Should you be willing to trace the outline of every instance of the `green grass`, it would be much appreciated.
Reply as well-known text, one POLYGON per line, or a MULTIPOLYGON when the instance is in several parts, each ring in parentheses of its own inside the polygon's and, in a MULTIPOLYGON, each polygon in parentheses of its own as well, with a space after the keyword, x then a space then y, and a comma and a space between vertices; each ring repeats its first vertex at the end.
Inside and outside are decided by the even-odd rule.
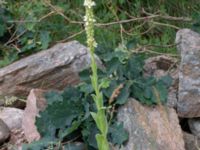
MULTIPOLYGON (((174 44, 175 36, 176 33, 179 28, 192 28, 195 23, 195 30, 200 32, 200 4, 198 0, 137 0, 99 0, 101 1, 96 1, 97 5, 94 10, 95 11, 97 23, 106 23, 115 22, 111 25, 106 25, 96 26, 95 31, 95 35, 98 43, 106 47, 114 48, 133 39, 137 39, 137 46, 148 45, 161 45, 157 47, 151 47, 151 50, 164 53, 176 54, 176 48, 172 46, 166 46, 174 44), (191 21, 176 21, 170 17, 186 17, 191 18, 191 21), (128 22, 121 24, 117 22, 135 18, 135 17, 139 18, 143 17, 143 19, 128 22), (152 15, 161 15, 150 19, 144 19, 144 17, 152 17, 152 15), (167 16, 172 16, 167 18, 167 16)), ((55 0, 51 0, 51 4, 47 1, 33 0, 24 1, 26 0, 15 0, 17 1, 8 0, 6 5, 0 5, 0 20, 1 24, 0 29, 0 45, 4 45, 8 49, 13 49, 5 51, 2 47, 1 49, 1 65, 0 67, 8 64, 20 57, 29 55, 33 53, 47 48, 59 42, 63 42, 73 40, 77 40, 86 45, 85 40, 86 37, 83 31, 84 27, 82 23, 84 14, 83 0, 60 0, 59 2, 55 0)))

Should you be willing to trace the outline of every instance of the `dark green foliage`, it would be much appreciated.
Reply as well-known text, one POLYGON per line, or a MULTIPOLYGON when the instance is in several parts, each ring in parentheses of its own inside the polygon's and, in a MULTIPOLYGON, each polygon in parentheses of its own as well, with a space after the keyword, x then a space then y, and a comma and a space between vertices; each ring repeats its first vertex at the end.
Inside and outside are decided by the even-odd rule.
POLYGON ((0 6, 0 37, 1 37, 5 34, 7 30, 7 26, 10 25, 6 22, 10 19, 11 19, 11 15, 9 11, 5 10, 7 9, 0 6))
MULTIPOLYGON (((172 28, 168 24, 176 26, 180 28, 186 28, 184 27, 192 28, 196 31, 199 31, 199 16, 200 4, 198 0, 181 0, 183 1, 175 0, 160 1, 156 0, 113 0, 112 3, 108 0, 101 0, 96 1, 97 5, 94 9, 97 23, 102 23, 115 22, 119 20, 125 20, 132 19, 132 17, 144 17, 149 16, 142 11, 142 7, 146 11, 152 14, 158 14, 162 16, 189 17, 193 19, 191 22, 180 21, 176 21, 160 17, 129 22, 123 24, 124 31, 122 35, 124 40, 122 40, 120 30, 121 32, 120 24, 115 24, 106 26, 96 27, 95 32, 95 36, 98 44, 113 48, 116 47, 120 43, 127 45, 128 50, 131 50, 139 46, 149 44, 164 45, 173 44, 174 42, 176 29, 172 28), (156 22, 167 24, 163 26, 153 23, 156 22)), ((68 0, 62 0, 58 1, 54 0, 49 1, 51 4, 47 1, 35 0, 34 1, 28 0, 6 0, 7 4, 0 4, 0 42, 15 49, 14 54, 20 57, 13 57, 15 61, 22 56, 26 56, 38 51, 43 50, 61 40, 67 41, 74 39, 80 41, 81 43, 85 43, 85 33, 82 32, 76 36, 71 36, 83 30, 84 28, 82 23, 75 23, 72 21, 82 22, 84 14, 83 0, 78 0, 74 1, 68 0), (16 47, 12 47, 14 43, 16 47), (63 17, 64 14, 67 17, 63 17)), ((176 53, 175 47, 154 47, 153 50, 165 53, 176 53)), ((4 58, 8 56, 5 54, 2 58, 4 62, 0 67, 11 63, 10 59, 4 58)))
POLYGON ((85 121, 82 126, 82 132, 81 132, 83 137, 84 143, 86 143, 88 148, 89 148, 97 149, 97 143, 95 137, 95 136, 98 132, 98 130, 92 118, 90 117, 89 119, 85 120, 85 121))
POLYGON ((123 127, 123 124, 121 123, 116 123, 112 124, 109 128, 110 137, 112 141, 113 144, 115 144, 119 145, 124 144, 122 143, 128 139, 128 133, 126 132, 125 131, 123 127))
MULTIPOLYGON (((114 24, 110 26, 106 26, 96 27, 95 32, 96 39, 99 45, 96 52, 104 63, 106 70, 99 70, 100 82, 102 89, 105 105, 110 107, 122 105, 126 103, 129 97, 133 97, 142 103, 150 105, 166 102, 168 89, 171 83, 171 78, 167 76, 157 79, 154 77, 144 77, 142 68, 144 63, 143 61, 146 56, 137 54, 132 55, 133 50, 141 46, 154 44, 157 45, 166 45, 174 43, 175 33, 178 30, 167 26, 158 26, 152 22, 160 22, 167 25, 171 24, 180 28, 187 27, 193 28, 196 32, 200 30, 199 17, 200 3, 195 0, 188 1, 184 0, 180 2, 176 0, 161 1, 155 0, 135 0, 131 1, 121 0, 115 0, 111 3, 107 0, 101 1, 96 1, 97 5, 94 9, 97 23, 115 22, 119 20, 131 19, 133 17, 144 17, 149 16, 142 11, 141 8, 152 14, 155 12, 162 16, 189 17, 195 13, 192 22, 187 22, 168 20, 161 17, 156 18, 125 23, 123 27, 126 32, 123 32, 123 41, 120 34, 121 29, 119 24, 114 24), (120 85, 124 85, 118 96, 113 100, 112 105, 108 101, 113 92, 120 85)), ((82 21, 84 13, 83 0, 59 0, 61 1, 52 0, 51 6, 43 1, 36 0, 32 1, 28 0, 7 0, 7 4, 4 7, 0 5, 0 48, 1 54, 0 67, 4 66, 20 58, 41 50, 45 49, 59 41, 68 38, 78 32, 82 31, 84 27, 82 23, 72 23, 67 19, 60 15, 60 11, 72 21, 82 21), (8 43, 13 34, 15 39, 8 43), (13 45, 17 46, 18 50, 13 45), (49 15, 53 10, 53 13, 49 15)), ((77 141, 84 142, 87 149, 92 150, 97 149, 97 144, 95 139, 95 135, 98 131, 93 120, 90 115, 90 112, 95 112, 96 108, 93 102, 91 95, 93 91, 90 81, 90 70, 85 70, 80 75, 83 82, 75 88, 69 87, 62 93, 51 92, 46 95, 48 102, 48 106, 46 110, 40 113, 40 117, 37 118, 36 123, 38 130, 42 136, 41 141, 34 142, 29 145, 24 145, 23 150, 43 150, 49 147, 53 148, 63 146, 62 142, 70 141, 72 139, 77 139, 77 141)), ((128 136, 121 123, 116 123, 116 117, 110 118, 109 138, 111 143, 120 145, 127 141, 128 136)), ((152 49, 156 51, 166 53, 176 53, 175 47, 167 47, 160 48, 159 46, 152 49)), ((85 44, 85 33, 84 32, 72 38, 85 44)), ((65 149, 80 149, 70 142, 64 145, 65 149)))
POLYGON ((126 45, 127 49, 129 50, 133 49, 137 46, 138 42, 137 39, 133 38, 134 39, 129 40, 126 45))
POLYGON ((120 93, 116 99, 116 104, 117 104, 121 105, 126 103, 127 102, 130 95, 130 84, 129 83, 125 83, 125 84, 121 91, 120 92, 120 93))
MULTIPOLYGON (((82 122, 83 121, 89 116, 88 114, 89 112, 87 102, 83 103, 82 98, 81 99, 82 93, 77 89, 72 87, 68 87, 62 94, 54 93, 56 92, 48 93, 46 97, 48 101, 48 107, 44 111, 40 112, 40 116, 36 120, 36 125, 38 130, 42 137, 40 141, 33 143, 30 145, 30 148, 37 147, 42 150, 43 147, 49 146, 49 143, 53 142, 53 143, 61 141, 68 136, 78 129, 82 122), (57 101, 54 100, 57 98, 57 101), (52 95, 52 97, 49 96, 52 95)), ((28 149, 26 145, 24 149, 24 150, 28 149)))
POLYGON ((30 144, 24 144, 22 148, 22 150, 43 150, 50 146, 50 145, 54 145, 56 142, 51 140, 51 139, 46 138, 42 138, 41 140, 34 142, 33 142, 30 144))
POLYGON ((47 93, 46 92, 45 97, 47 100, 48 105, 50 105, 55 102, 62 102, 63 100, 63 99, 62 95, 55 91, 52 91, 47 93))
MULTIPOLYGON (((44 112, 40 112, 40 116, 36 120, 36 125, 42 137, 41 141, 32 143, 29 148, 36 147, 41 150, 50 144, 54 147, 63 141, 69 140, 73 137, 75 138, 78 136, 80 140, 84 142, 85 146, 90 150, 97 149, 97 144, 94 136, 99 132, 89 112, 96 112, 96 108, 92 99, 93 90, 89 79, 90 69, 80 73, 82 81, 78 86, 66 88, 62 93, 52 92, 46 94, 46 98, 48 103, 48 106, 44 112)), ((107 53, 98 48, 97 52, 104 63, 106 69, 102 71, 99 70, 100 83, 102 90, 105 105, 112 107, 108 100, 116 89, 123 84, 118 95, 111 103, 117 107, 126 103, 129 97, 133 97, 145 104, 151 105, 166 102, 167 98, 168 89, 172 81, 171 77, 165 76, 158 79, 154 77, 144 77, 143 74, 144 56, 140 55, 132 55, 127 52, 119 51, 111 53, 108 51, 110 57, 102 57, 107 53)), ((110 122, 108 138, 113 145, 122 145, 128 138, 128 134, 123 128, 123 124, 116 122, 115 115, 111 117, 108 113, 110 122)), ((24 150, 28 149, 25 146, 24 150)))
POLYGON ((85 148, 84 144, 76 143, 69 143, 70 144, 66 144, 64 147, 65 150, 81 150, 85 149, 85 148))
POLYGON ((63 101, 56 101, 51 104, 49 104, 47 109, 44 111, 40 113, 40 117, 36 119, 36 125, 38 128, 38 130, 43 137, 54 137, 56 136, 60 139, 68 135, 72 132, 77 129, 85 115, 86 110, 84 110, 84 106, 81 101, 81 94, 77 89, 70 87, 64 91, 62 95, 63 101), (48 124, 45 127, 44 124, 48 124), (76 108, 77 109, 72 109, 72 108, 76 108), (56 134, 57 131, 57 135, 56 134))
POLYGON ((196 13, 193 15, 194 20, 195 20, 192 25, 192 29, 197 32, 200 33, 200 12, 196 13))
POLYGON ((143 103, 150 104, 156 104, 160 102, 165 103, 167 99, 167 97, 168 89, 167 91, 168 86, 171 82, 171 77, 167 76, 164 77, 167 78, 168 78, 169 82, 167 84, 160 79, 156 79, 153 77, 144 78, 140 78, 137 82, 135 82, 131 88, 132 88, 132 96, 134 97, 143 103), (159 101, 154 90, 154 88, 158 91, 160 97, 159 101))
MULTIPOLYGON (((49 92, 46 97, 48 101, 48 107, 42 112, 40 112, 40 116, 36 119, 36 125, 40 134, 41 134, 42 138, 40 141, 34 142, 29 145, 24 145, 22 150, 36 150, 34 149, 42 150, 52 145, 54 147, 58 145, 62 140, 70 139, 72 137, 77 135, 76 131, 81 131, 82 139, 85 143, 85 145, 90 149, 97 149, 97 144, 95 138, 95 136, 98 131, 94 122, 90 115, 89 108, 91 112, 94 109, 93 106, 88 104, 87 100, 88 96, 84 97, 80 87, 76 88, 68 87, 62 94, 54 93, 56 92, 51 93, 52 97, 51 98, 49 92), (58 101, 54 101, 57 96, 58 101)), ((118 141, 122 143, 127 140, 128 137, 124 138, 124 137, 120 138, 119 136, 118 141)), ((125 133, 126 133, 124 129, 120 129, 125 133)), ((71 145, 64 145, 67 147, 71 145)), ((78 147, 73 146, 77 149, 78 147)), ((113 137, 113 135, 110 136, 113 137)))
POLYGON ((0 17, 0 37, 2 37, 6 31, 6 26, 4 22, 2 17, 0 17))
POLYGON ((156 104, 158 103, 158 99, 155 94, 155 90, 153 89, 156 89, 160 95, 159 99, 162 103, 166 102, 167 98, 168 88, 171 84, 172 80, 170 76, 165 76, 159 79, 157 79, 154 77, 144 77, 143 74, 144 56, 142 55, 131 55, 128 51, 126 52, 118 51, 116 52, 121 54, 119 55, 118 56, 115 52, 111 53, 104 51, 100 48, 99 48, 97 52, 98 54, 105 63, 106 69, 105 77, 109 76, 111 81, 109 87, 103 90, 104 95, 109 99, 110 95, 112 95, 112 93, 120 84, 124 84, 124 87, 119 95, 116 99, 116 104, 123 104, 127 101, 128 97, 133 97, 140 101, 141 102, 147 104, 156 104), (103 56, 108 55, 109 55, 109 59, 103 56))

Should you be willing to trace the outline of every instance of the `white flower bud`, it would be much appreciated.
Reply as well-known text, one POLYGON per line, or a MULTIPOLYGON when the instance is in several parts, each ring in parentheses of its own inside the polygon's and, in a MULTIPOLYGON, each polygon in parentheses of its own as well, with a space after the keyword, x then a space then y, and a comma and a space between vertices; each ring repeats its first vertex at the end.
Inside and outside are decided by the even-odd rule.
POLYGON ((84 6, 85 6, 89 8, 90 8, 96 5, 94 1, 90 0, 85 0, 84 2, 84 6))
POLYGON ((84 22, 87 22, 87 18, 88 20, 87 16, 84 16, 84 20, 83 18, 84 22))

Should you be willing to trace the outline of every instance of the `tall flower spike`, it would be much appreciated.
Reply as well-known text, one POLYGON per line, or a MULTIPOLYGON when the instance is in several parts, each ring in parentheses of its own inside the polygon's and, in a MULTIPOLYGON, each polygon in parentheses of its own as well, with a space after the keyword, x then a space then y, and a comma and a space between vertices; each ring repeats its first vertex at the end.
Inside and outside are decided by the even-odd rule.
POLYGON ((84 5, 86 9, 86 14, 84 17, 86 34, 87 36, 87 43, 91 57, 91 68, 92 72, 91 79, 92 86, 95 92, 95 94, 93 97, 95 103, 97 108, 97 112, 91 112, 91 114, 96 124, 96 125, 100 132, 96 136, 97 143, 98 147, 99 150, 109 150, 109 143, 107 139, 108 128, 108 124, 105 110, 104 108, 102 92, 100 91, 99 80, 98 82, 97 64, 96 64, 94 51, 97 44, 94 38, 94 24, 95 20, 94 18, 93 11, 92 7, 95 6, 95 2, 94 2, 91 0, 85 0, 84 3, 84 5))
POLYGON ((88 46, 90 49, 90 50, 94 51, 94 48, 97 47, 97 44, 94 38, 94 24, 96 21, 94 18, 92 7, 95 6, 95 2, 91 0, 86 0, 84 1, 84 5, 86 8, 86 15, 84 16, 85 28, 87 36, 87 42, 88 46))

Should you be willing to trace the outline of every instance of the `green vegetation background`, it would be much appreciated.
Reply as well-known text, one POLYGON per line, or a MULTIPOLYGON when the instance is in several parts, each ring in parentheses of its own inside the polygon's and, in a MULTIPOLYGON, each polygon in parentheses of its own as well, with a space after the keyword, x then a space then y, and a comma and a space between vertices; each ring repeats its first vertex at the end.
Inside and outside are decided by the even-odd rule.
MULTIPOLYGON (((154 52, 175 54, 176 50, 174 45, 175 34, 178 29, 187 27, 196 30, 200 30, 200 5, 199 0, 98 0, 95 9, 95 13, 97 22, 95 35, 98 44, 111 49, 118 47, 122 47, 130 40, 132 50, 144 50, 144 46, 150 52, 154 52)), ((0 68, 20 58, 47 48, 59 42, 64 42, 72 40, 77 40, 85 45, 85 35, 83 21, 84 11, 83 0, 19 0, 0 0, 0 68)))
MULTIPOLYGON (((159 93, 159 98, 161 103, 166 102, 168 90, 172 79, 168 76, 157 79, 153 77, 143 77, 143 56, 137 55, 131 56, 132 53, 146 52, 152 54, 166 54, 176 56, 176 46, 174 43, 176 31, 182 28, 190 28, 200 33, 200 5, 199 0, 98 0, 94 9, 95 16, 97 21, 95 27, 95 36, 98 46, 96 52, 105 64, 106 68, 106 72, 99 72, 101 77, 100 82, 103 87, 103 96, 105 100, 108 100, 112 93, 119 85, 123 85, 124 87, 112 105, 109 101, 105 101, 106 105, 112 108, 122 105, 128 100, 128 97, 133 97, 145 104, 153 105, 158 103, 155 91, 159 93)), ((85 11, 83 5, 83 0, 5 0, 0 0, 0 67, 4 67, 12 62, 36 52, 46 49, 57 43, 77 40, 81 43, 86 45, 86 37, 84 29, 83 18, 85 11)), ((80 75, 84 82, 74 88, 68 87, 61 93, 50 92, 47 96, 48 106, 46 110, 40 113, 40 117, 37 118, 36 125, 39 131, 42 136, 41 140, 29 145, 25 145, 24 150, 29 149, 42 149, 51 146, 54 148, 59 147, 67 141, 77 137, 79 141, 83 141, 92 150, 97 149, 96 142, 94 136, 98 131, 89 112, 97 110, 91 102, 93 90, 91 84, 88 80, 90 71, 85 70, 80 75)), ((112 111, 108 112, 109 120, 109 141, 115 145, 122 145, 128 138, 128 134, 123 128, 123 124, 117 123, 112 111)))

